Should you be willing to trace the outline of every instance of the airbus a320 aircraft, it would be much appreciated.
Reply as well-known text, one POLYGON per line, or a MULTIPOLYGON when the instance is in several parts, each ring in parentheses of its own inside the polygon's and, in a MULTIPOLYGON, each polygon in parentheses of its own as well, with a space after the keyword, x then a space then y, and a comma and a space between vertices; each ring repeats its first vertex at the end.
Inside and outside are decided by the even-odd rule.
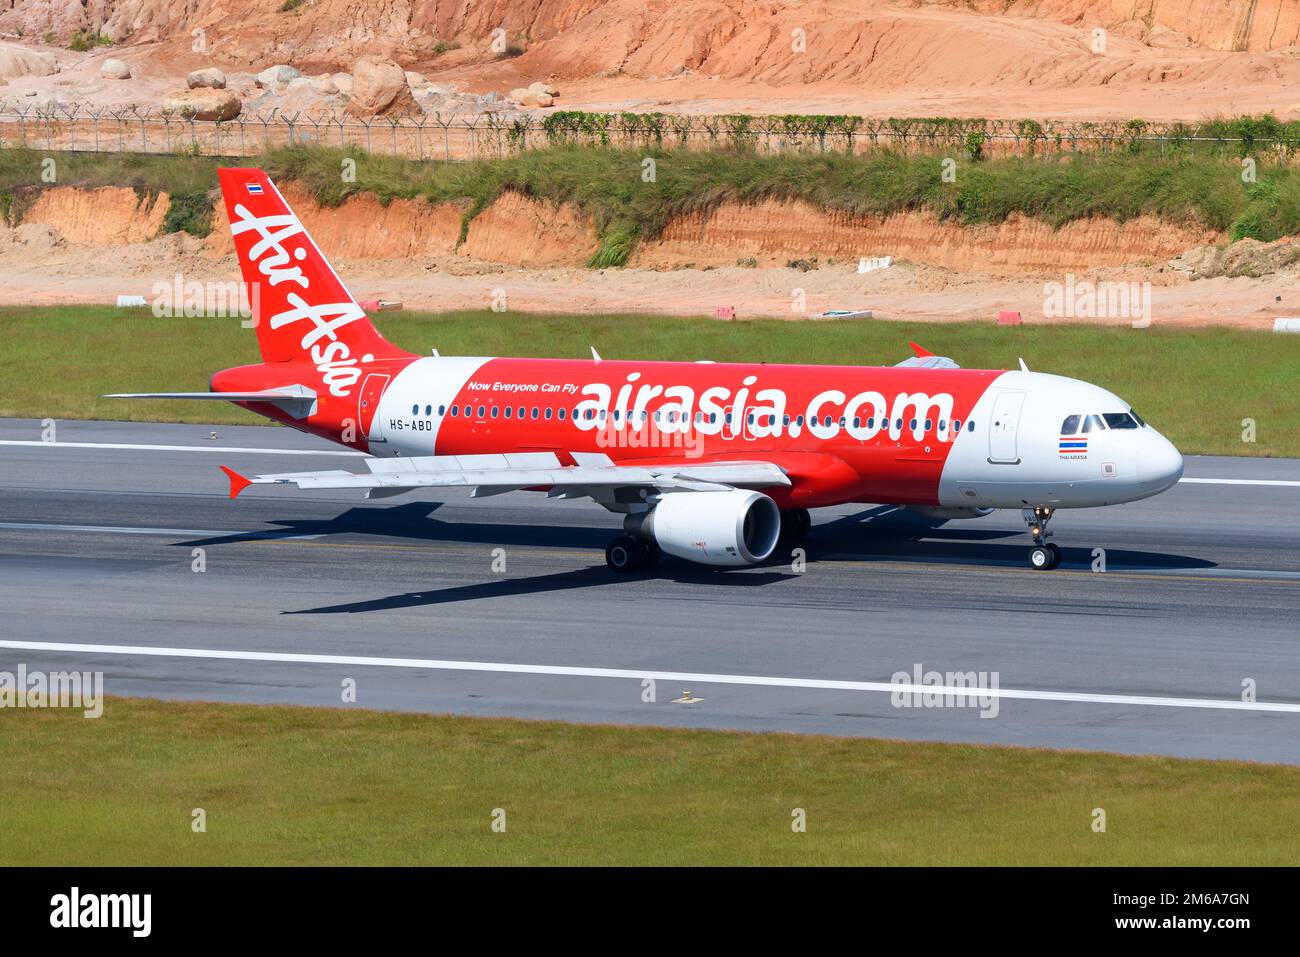
POLYGON ((1113 393, 1082 381, 1026 371, 969 370, 915 346, 916 355, 892 367, 616 361, 588 360, 416 356, 393 346, 379 334, 264 172, 233 167, 218 173, 244 281, 249 287, 262 363, 217 372, 207 393, 147 393, 122 397, 225 400, 295 428, 368 453, 365 472, 327 471, 243 476, 224 466, 233 499, 249 484, 293 485, 305 489, 358 489, 375 499, 428 488, 466 486, 477 496, 532 489, 563 498, 588 497, 623 518, 624 531, 605 549, 608 566, 623 573, 651 566, 662 552, 709 566, 760 564, 810 528, 809 509, 846 503, 894 504, 943 519, 977 518, 999 508, 1021 510, 1032 537, 1029 565, 1050 570, 1061 560, 1047 527, 1056 510, 1130 502, 1157 494, 1178 482, 1184 465, 1177 449, 1113 393))

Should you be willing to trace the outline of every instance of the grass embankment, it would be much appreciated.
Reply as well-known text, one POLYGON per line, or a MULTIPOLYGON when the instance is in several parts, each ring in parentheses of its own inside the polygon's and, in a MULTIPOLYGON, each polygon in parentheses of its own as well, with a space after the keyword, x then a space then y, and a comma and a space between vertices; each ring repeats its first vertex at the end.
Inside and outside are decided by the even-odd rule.
POLYGON ((7 770, 0 796, 0 865, 310 864, 908 864, 1285 865, 1300 855, 1300 834, 1293 825, 1300 768, 955 745, 422 716, 356 711, 111 699, 97 721, 69 711, 0 711, 0 761, 7 770), (191 831, 193 809, 206 811, 207 833, 191 831), (806 811, 807 833, 792 832, 792 810, 806 811), (1091 830, 1096 807, 1106 812, 1106 833, 1091 830), (505 810, 505 833, 491 831, 496 808, 505 810))
MULTIPOLYGON (((944 219, 967 225, 1001 222, 1014 212, 1040 218, 1058 226, 1081 217, 1098 216, 1124 221, 1146 213, 1171 222, 1196 222, 1227 232, 1234 239, 1249 237, 1267 241, 1300 232, 1300 171, 1259 164, 1256 183, 1244 183, 1238 162, 1198 154, 1166 159, 1155 153, 1091 155, 1051 160, 1022 159, 959 160, 955 183, 944 183, 939 156, 903 156, 887 152, 766 155, 746 151, 630 150, 588 146, 558 146, 500 159, 446 162, 419 162, 325 147, 284 149, 228 162, 265 167, 276 180, 301 180, 322 204, 336 205, 353 193, 372 192, 385 202, 397 197, 466 203, 464 226, 507 189, 555 203, 572 203, 592 217, 601 239, 590 266, 622 266, 640 239, 657 237, 671 217, 732 201, 747 203, 770 198, 806 201, 822 209, 878 215, 908 210, 930 210, 944 219), (356 161, 354 182, 341 176, 344 159, 356 161), (647 158, 655 159, 653 182, 643 180, 647 158)), ((166 228, 206 234, 211 222, 206 210, 219 161, 214 158, 123 154, 58 154, 58 184, 72 186, 131 186, 143 195, 166 191, 174 200, 166 228)), ((0 150, 0 206, 12 223, 41 185, 42 154, 32 151, 0 150)))
MULTIPOLYGON (((1031 369, 1086 379, 1120 394, 1187 453, 1300 456, 1300 392, 1293 387, 1300 362, 1300 338, 1222 329, 1182 331, 1074 326, 1006 328, 984 323, 928 324, 863 321, 796 323, 776 320, 724 323, 706 319, 627 315, 584 316, 479 312, 382 314, 377 323, 391 342, 425 356, 435 347, 445 354, 587 357, 593 343, 605 358, 789 362, 839 364, 891 364, 911 354, 907 343, 914 340, 968 368, 1014 368, 1023 356, 1031 369), (1244 418, 1255 419, 1257 442, 1242 442, 1244 418)), ((0 334, 7 346, 0 358, 0 417, 119 419, 247 424, 262 421, 225 404, 112 400, 100 398, 107 392, 203 390, 213 371, 259 360, 254 334, 234 319, 158 319, 148 311, 90 307, 0 308, 0 334)))

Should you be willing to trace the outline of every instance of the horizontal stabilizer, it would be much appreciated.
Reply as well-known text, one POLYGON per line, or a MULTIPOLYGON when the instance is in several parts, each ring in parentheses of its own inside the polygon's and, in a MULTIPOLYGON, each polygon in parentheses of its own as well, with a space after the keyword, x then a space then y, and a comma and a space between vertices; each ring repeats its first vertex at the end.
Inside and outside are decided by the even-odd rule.
POLYGON ((274 389, 248 392, 161 392, 109 394, 105 398, 196 400, 212 400, 238 402, 264 402, 274 405, 295 418, 305 418, 315 412, 317 399, 315 391, 304 386, 296 385, 274 389))
POLYGON ((933 355, 917 355, 906 359, 896 364, 897 367, 940 369, 956 369, 960 367, 952 358, 933 355))

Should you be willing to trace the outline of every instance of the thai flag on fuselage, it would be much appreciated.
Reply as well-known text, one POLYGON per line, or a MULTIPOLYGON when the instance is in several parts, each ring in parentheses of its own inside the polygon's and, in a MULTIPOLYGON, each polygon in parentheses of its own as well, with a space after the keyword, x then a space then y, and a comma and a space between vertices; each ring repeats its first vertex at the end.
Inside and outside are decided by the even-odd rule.
POLYGON ((1060 454, 1086 454, 1088 441, 1086 436, 1062 436, 1059 441, 1059 450, 1060 454))
POLYGON ((263 187, 257 183, 247 183, 247 190, 249 194, 258 195, 263 194, 263 187))

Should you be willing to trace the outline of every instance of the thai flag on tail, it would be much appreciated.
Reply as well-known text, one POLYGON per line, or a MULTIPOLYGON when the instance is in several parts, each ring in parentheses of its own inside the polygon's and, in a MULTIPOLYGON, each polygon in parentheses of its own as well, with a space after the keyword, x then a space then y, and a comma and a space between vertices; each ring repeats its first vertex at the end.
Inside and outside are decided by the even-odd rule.
POLYGON ((247 183, 247 190, 249 194, 258 195, 263 195, 263 187, 257 183, 247 183))
POLYGON ((1059 441, 1059 451, 1061 455, 1070 454, 1086 454, 1088 441, 1086 436, 1062 436, 1059 441))

